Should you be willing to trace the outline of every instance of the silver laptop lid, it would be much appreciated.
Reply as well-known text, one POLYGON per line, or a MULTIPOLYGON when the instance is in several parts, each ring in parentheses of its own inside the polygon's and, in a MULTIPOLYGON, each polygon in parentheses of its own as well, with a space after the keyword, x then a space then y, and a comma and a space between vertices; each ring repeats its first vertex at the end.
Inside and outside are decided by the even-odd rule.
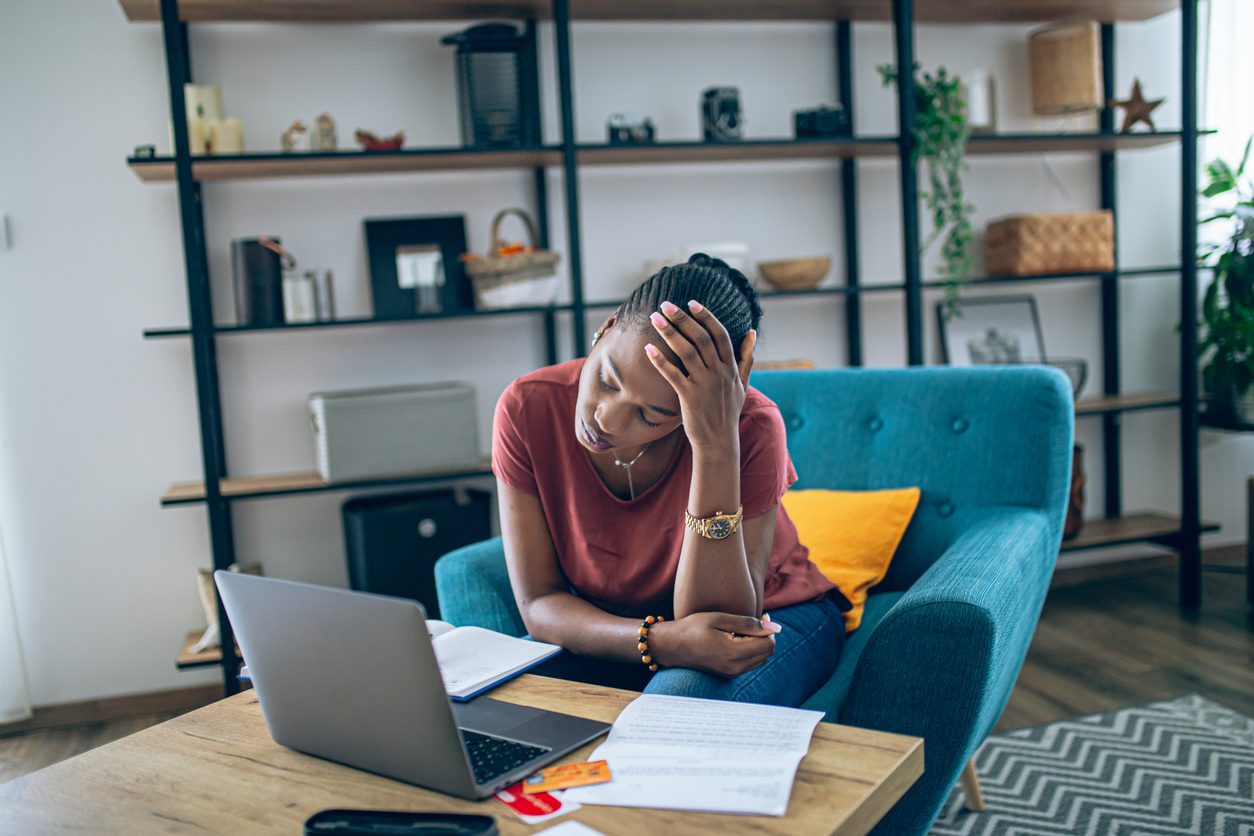
POLYGON ((426 628, 424 609, 415 601, 222 571, 214 575, 249 671, 270 733, 276 742, 297 750, 362 769, 464 797, 474 797, 474 781, 426 628))

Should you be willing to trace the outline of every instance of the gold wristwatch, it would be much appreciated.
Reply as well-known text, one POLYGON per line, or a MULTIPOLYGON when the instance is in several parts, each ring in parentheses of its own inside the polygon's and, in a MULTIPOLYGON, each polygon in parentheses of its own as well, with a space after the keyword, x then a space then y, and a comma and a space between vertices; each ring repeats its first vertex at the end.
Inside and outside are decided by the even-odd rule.
POLYGON ((713 516, 702 518, 695 517, 685 508, 685 518, 686 526, 707 539, 718 540, 726 539, 736 531, 743 519, 743 505, 732 515, 727 515, 718 510, 713 516))

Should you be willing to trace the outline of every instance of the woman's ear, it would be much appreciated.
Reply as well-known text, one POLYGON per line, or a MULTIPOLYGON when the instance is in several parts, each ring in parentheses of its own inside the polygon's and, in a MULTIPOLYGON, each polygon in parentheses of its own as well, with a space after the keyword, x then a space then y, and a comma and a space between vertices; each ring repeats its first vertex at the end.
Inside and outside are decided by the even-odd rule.
POLYGON ((592 341, 593 348, 599 340, 606 335, 611 328, 615 325, 618 319, 618 312, 617 310, 601 324, 594 333, 592 341))

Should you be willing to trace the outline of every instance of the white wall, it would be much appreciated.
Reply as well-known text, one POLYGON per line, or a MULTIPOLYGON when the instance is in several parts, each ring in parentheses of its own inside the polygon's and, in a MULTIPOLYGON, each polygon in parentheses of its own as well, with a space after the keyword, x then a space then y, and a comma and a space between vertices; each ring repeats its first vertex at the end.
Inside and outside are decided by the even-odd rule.
MULTIPOLYGON (((38 4, 0 3, 0 212, 9 213, 14 246, 0 253, 0 502, 34 701, 41 704, 214 681, 214 672, 177 673, 170 660, 182 634, 201 623, 193 569, 211 564, 203 508, 159 509, 157 498, 168 484, 200 473, 194 390, 187 340, 141 341, 142 328, 187 322, 176 194, 172 185, 142 186, 122 163, 135 144, 168 145, 167 93, 159 27, 127 24, 116 4, 51 0, 38 4)), ((406 132, 412 145, 456 144, 452 56, 438 38, 460 25, 267 26, 205 25, 191 30, 195 78, 222 85, 225 111, 244 118, 249 149, 274 148, 286 124, 330 110, 347 145, 354 127, 406 132)), ((237 474, 308 470, 313 462, 304 413, 305 396, 317 389, 444 379, 470 379, 479 389, 480 433, 487 450, 491 406, 509 379, 543 363, 540 323, 530 317, 226 337, 219 344, 230 468, 237 474)), ((745 240, 757 259, 827 253, 841 263, 836 167, 827 163, 591 169, 581 177, 587 295, 597 299, 623 295, 638 281, 640 264, 690 241, 745 240)), ((597 25, 576 25, 573 39, 579 138, 597 141, 608 113, 624 109, 650 113, 664 138, 696 138, 698 91, 713 82, 741 86, 750 137, 788 135, 791 110, 835 98, 831 28, 794 25, 597 25)), ((466 213, 470 247, 482 250, 493 211, 531 202, 528 172, 415 175, 206 185, 206 220, 218 315, 231 319, 228 240, 241 234, 278 233, 306 265, 333 268, 342 315, 370 312, 361 218, 391 214, 466 213)), ((240 558, 261 560, 273 576, 345 584, 336 494, 238 504, 235 523, 240 558)), ((974 160, 968 180, 978 222, 1015 210, 1091 207, 1096 202, 1095 163, 1081 155, 974 160)), ((1120 158, 1121 254, 1124 264, 1164 264, 1177 260, 1177 151, 1170 148, 1120 158)), ((1003 129, 1042 127, 1028 115, 1023 27, 921 27, 918 40, 923 64, 994 70, 1003 129)), ((1128 390, 1170 390, 1176 382, 1176 278, 1129 279, 1123 299, 1124 376, 1128 390)), ((1174 510, 1178 503, 1176 415, 1167 411, 1126 417, 1126 506, 1174 510)), ((844 362, 840 300, 769 302, 760 356, 844 362)), ((860 163, 864 282, 898 281, 900 242, 895 164, 860 163)), ((1159 124, 1177 125, 1177 19, 1169 17, 1120 29, 1120 88, 1139 74, 1149 92, 1169 95, 1159 124)), ((1101 381, 1095 284, 1036 286, 1050 353, 1086 356, 1101 381)), ((1254 469, 1254 446, 1245 438, 1206 442, 1204 513, 1224 523, 1223 543, 1245 539, 1237 477, 1254 469)), ((858 126, 866 134, 894 130, 893 100, 871 69, 892 56, 887 27, 856 27, 858 126)), ((890 294, 868 297, 865 314, 867 364, 893 366, 904 362, 900 300, 890 294)), ((1084 421, 1079 435, 1089 443, 1090 512, 1100 513, 1102 490, 1098 425, 1084 421)), ((551 31, 544 27, 546 140, 557 141, 551 31)), ((553 245, 566 251, 561 177, 550 175, 553 245)), ((929 357, 937 357, 929 298, 929 357)))

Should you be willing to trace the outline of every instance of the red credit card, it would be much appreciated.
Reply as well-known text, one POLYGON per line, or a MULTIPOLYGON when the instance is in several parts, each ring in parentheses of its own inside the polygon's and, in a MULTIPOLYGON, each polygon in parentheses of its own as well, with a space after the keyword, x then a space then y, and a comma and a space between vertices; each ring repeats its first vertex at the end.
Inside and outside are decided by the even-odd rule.
POLYGON ((536 824, 580 808, 578 803, 562 799, 559 794, 544 792, 524 795, 522 782, 520 781, 496 793, 496 798, 528 824, 536 824))

